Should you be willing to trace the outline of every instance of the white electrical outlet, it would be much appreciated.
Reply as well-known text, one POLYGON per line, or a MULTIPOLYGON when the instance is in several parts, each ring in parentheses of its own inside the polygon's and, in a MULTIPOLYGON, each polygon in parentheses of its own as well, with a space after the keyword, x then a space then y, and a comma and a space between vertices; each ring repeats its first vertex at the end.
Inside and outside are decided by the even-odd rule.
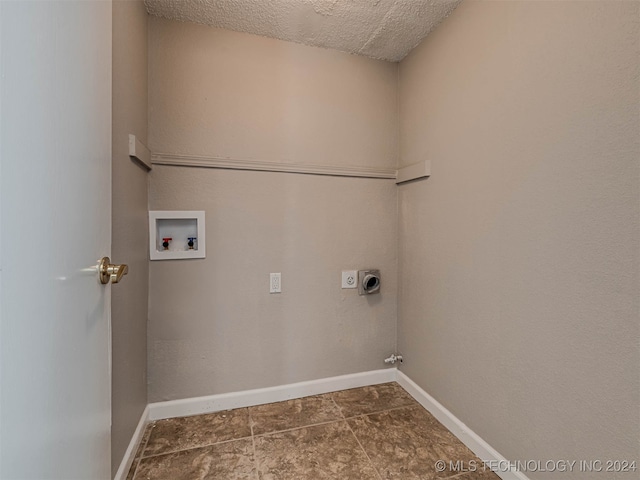
POLYGON ((270 293, 281 293, 281 273, 270 273, 270 293))
POLYGON ((357 288, 357 271, 342 271, 342 289, 353 289, 357 288))

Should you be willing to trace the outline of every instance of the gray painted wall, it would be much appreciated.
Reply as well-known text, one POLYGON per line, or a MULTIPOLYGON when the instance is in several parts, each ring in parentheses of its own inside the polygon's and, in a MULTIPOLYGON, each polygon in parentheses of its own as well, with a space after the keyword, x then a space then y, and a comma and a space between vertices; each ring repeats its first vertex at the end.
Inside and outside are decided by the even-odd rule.
MULTIPOLYGON (((406 165, 427 157, 433 163, 432 178, 400 187, 399 312, 399 348, 406 358, 402 370, 508 459, 638 459, 640 422, 639 200, 640 14, 638 2, 465 2, 400 64, 400 159, 406 165)), ((601 478, 603 474, 572 473, 561 478, 601 478)), ((529 474, 531 478, 558 478, 557 474, 529 474)), ((607 478, 631 478, 610 473, 607 478)))
POLYGON ((116 472, 147 402, 146 369, 146 328, 148 312, 148 224, 147 220, 148 198, 148 173, 128 157, 128 134, 134 134, 145 144, 147 140, 147 15, 142 1, 113 1, 113 104, 112 223, 112 262, 129 264, 129 273, 120 284, 112 286, 112 473, 116 472))
POLYGON ((397 65, 331 50, 311 47, 273 39, 194 24, 149 17, 149 136, 153 152, 225 157, 302 164, 395 167, 397 158, 397 65))
MULTIPOLYGON (((207 259, 199 260, 150 262, 149 401, 157 401, 251 389, 383 368, 383 359, 396 348, 397 192, 393 180, 328 177, 296 174, 159 166, 150 174, 150 209, 206 210, 207 259), (383 278, 382 294, 367 299, 340 287, 342 269, 380 268, 383 278), (269 272, 282 272, 282 294, 268 294, 269 272)), ((156 152, 227 157, 310 164, 395 167, 397 146, 397 65, 341 53, 196 25, 150 18, 149 47, 150 147, 156 152)))

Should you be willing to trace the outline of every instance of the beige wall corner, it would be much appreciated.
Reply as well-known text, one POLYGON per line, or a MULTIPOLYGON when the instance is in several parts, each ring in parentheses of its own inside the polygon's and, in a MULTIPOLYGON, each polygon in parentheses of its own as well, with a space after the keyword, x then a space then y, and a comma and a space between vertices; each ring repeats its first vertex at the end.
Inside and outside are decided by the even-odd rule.
POLYGON ((112 261, 129 264, 129 273, 119 284, 112 287, 112 465, 112 473, 116 472, 147 403, 146 366, 146 330, 148 305, 148 225, 147 220, 148 188, 148 175, 146 169, 129 157, 129 134, 134 134, 139 141, 147 142, 147 16, 143 1, 113 1, 113 148, 112 261))
MULTIPOLYGON (((405 165, 430 157, 437 176, 399 187, 400 222, 399 289, 399 348, 405 359, 403 371, 508 459, 638 460, 640 421, 639 249, 640 67, 640 5, 636 2, 507 2, 475 1, 465 2, 400 64, 400 157, 405 165)), ((575 472, 561 476, 568 479, 600 478, 601 473, 575 472)), ((529 478, 552 478, 532 472, 529 478)))

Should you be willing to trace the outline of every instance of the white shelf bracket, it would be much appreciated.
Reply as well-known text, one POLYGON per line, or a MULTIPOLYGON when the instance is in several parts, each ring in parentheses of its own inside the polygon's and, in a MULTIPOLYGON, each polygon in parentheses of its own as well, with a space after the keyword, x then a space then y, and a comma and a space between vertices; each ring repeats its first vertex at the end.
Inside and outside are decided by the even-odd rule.
POLYGON ((151 157, 151 153, 149 149, 142 143, 137 139, 135 135, 129 133, 129 156, 133 158, 139 162, 142 166, 148 170, 152 169, 151 157))
POLYGON ((399 184, 418 179, 428 177, 431 175, 431 163, 428 159, 415 164, 401 168, 397 170, 396 179, 396 184, 399 184))

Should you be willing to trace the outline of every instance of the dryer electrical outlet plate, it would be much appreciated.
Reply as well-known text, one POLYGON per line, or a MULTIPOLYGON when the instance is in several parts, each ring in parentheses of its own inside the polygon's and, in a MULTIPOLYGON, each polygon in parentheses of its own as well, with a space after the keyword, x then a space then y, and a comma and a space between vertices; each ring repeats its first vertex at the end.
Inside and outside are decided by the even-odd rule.
POLYGON ((347 271, 342 271, 342 278, 341 289, 353 289, 357 288, 357 271, 353 270, 347 271))

